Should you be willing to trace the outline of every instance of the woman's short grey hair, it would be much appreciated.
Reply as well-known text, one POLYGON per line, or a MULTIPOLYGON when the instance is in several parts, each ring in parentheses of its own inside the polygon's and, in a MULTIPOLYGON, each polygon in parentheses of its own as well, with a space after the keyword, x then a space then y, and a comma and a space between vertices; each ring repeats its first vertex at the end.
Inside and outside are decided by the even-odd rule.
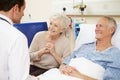
POLYGON ((56 14, 52 16, 51 16, 50 20, 53 19, 59 19, 60 21, 60 26, 66 29, 67 28, 69 27, 70 23, 70 18, 68 17, 64 14, 56 14))
POLYGON ((70 37, 72 33, 71 30, 72 32, 72 28, 69 27, 71 22, 71 19, 67 16, 64 14, 56 14, 52 16, 51 16, 50 20, 57 19, 59 19, 60 23, 60 26, 65 30, 61 33, 64 35, 69 38, 70 38, 70 37))

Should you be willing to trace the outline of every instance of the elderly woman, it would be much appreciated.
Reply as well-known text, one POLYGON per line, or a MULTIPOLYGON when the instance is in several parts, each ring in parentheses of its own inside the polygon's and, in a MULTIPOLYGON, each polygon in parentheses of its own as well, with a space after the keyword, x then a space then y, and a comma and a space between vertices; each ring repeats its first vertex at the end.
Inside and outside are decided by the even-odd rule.
POLYGON ((35 36, 31 44, 29 51, 31 60, 30 73, 30 74, 35 76, 39 75, 43 73, 49 69, 54 68, 58 68, 61 63, 66 57, 70 55, 72 50, 71 47, 71 33, 73 36, 72 30, 73 29, 69 27, 70 21, 70 17, 69 19, 66 15, 60 14, 56 14, 58 15, 53 15, 50 19, 50 23, 48 29, 48 31, 46 31, 38 32, 35 36))

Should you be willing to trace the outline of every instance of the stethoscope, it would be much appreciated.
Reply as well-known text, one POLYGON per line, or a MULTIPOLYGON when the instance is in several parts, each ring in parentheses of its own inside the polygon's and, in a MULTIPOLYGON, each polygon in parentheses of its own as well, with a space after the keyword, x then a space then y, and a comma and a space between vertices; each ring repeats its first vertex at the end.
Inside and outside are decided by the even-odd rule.
POLYGON ((1 17, 0 18, 0 19, 6 22, 11 25, 11 23, 5 19, 1 17))

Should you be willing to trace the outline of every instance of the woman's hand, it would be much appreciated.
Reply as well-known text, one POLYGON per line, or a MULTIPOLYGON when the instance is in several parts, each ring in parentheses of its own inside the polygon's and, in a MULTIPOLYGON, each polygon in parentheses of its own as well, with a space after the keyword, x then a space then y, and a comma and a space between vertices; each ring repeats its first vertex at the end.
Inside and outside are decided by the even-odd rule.
POLYGON ((62 62, 61 58, 55 50, 55 45, 53 43, 49 42, 46 44, 46 50, 48 50, 50 54, 54 57, 59 64, 61 64, 61 60, 62 62))
POLYGON ((51 44, 49 43, 47 43, 44 48, 43 48, 38 51, 38 55, 40 58, 43 54, 47 53, 51 53, 51 44))
POLYGON ((84 75, 79 72, 78 70, 73 67, 69 66, 69 74, 67 75, 71 76, 76 77, 83 79, 84 75))
POLYGON ((39 51, 40 55, 42 52, 42 54, 47 53, 51 53, 55 52, 54 47, 55 46, 51 43, 47 43, 44 48, 43 48, 40 50, 39 51))
POLYGON ((54 54, 55 52, 55 47, 53 43, 48 42, 45 47, 45 51, 51 53, 49 54, 54 54))
POLYGON ((60 69, 61 73, 65 74, 66 75, 70 75, 71 71, 71 66, 66 65, 62 64, 59 69, 60 69))

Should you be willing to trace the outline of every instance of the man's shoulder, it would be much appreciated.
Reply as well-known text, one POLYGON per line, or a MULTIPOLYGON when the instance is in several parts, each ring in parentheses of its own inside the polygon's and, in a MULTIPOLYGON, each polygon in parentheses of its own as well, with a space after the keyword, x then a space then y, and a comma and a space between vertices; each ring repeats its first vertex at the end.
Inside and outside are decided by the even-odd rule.
POLYGON ((114 46, 112 46, 112 50, 115 52, 118 52, 120 55, 120 49, 118 47, 114 46))
POLYGON ((10 31, 11 37, 16 38, 26 38, 26 36, 20 31, 14 27, 11 27, 11 33, 10 31))

